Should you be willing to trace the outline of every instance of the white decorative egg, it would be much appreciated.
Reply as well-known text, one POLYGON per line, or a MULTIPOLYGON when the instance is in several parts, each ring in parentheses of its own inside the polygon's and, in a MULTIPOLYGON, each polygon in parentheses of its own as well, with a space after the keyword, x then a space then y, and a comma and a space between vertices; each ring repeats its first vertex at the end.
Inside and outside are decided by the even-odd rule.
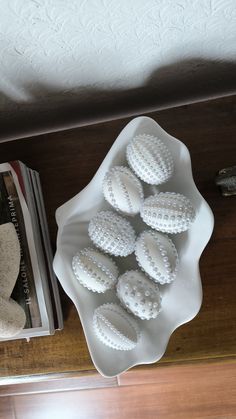
POLYGON ((131 167, 137 176, 145 182, 149 184, 156 185, 166 182, 173 174, 174 166, 172 155, 164 143, 159 139, 151 135, 145 134, 141 134, 134 137, 127 147, 126 157, 130 167, 131 167))
POLYGON ((72 260, 72 268, 75 275, 79 282, 85 287, 94 292, 103 293, 114 286, 117 280, 118 276, 118 269, 114 261, 109 257, 101 253, 97 250, 90 248, 85 248, 77 253, 72 260))
POLYGON ((134 251, 135 239, 136 239, 135 232, 129 221, 111 211, 101 211, 92 218, 89 224, 88 234, 91 239, 96 246, 101 249, 105 252, 115 256, 126 256, 130 254, 134 251))
POLYGON ((141 183, 135 175, 131 171, 129 168, 121 166, 117 166, 110 169, 106 174, 103 183, 103 193, 105 198, 108 202, 111 205, 118 211, 122 212, 124 215, 133 216, 139 213, 141 205, 143 201, 143 189, 141 183))
POLYGON ((125 351, 134 349, 138 342, 140 335, 140 330, 138 324, 134 318, 129 314, 120 306, 116 304, 112 303, 106 303, 96 309, 94 313, 93 320, 93 324, 94 330, 97 336, 103 343, 111 348, 118 350, 123 350, 125 351))
POLYGON ((174 244, 172 240, 167 236, 159 232, 151 230, 149 230, 141 233, 136 242, 135 249, 135 253, 137 261, 142 270, 143 270, 156 282, 163 284, 170 283, 175 279, 178 267, 178 257, 176 249, 174 244))
POLYGON ((124 307, 130 312, 143 320, 147 320, 156 318, 159 313, 161 309, 161 298, 158 286, 152 281, 143 273, 137 270, 136 271, 127 271, 126 273, 119 277, 117 285, 117 295, 121 302, 124 307))
POLYGON ((156 195, 148 197, 144 202, 140 214, 144 222, 148 225, 155 229, 163 232, 172 234, 181 232, 186 231, 194 220, 196 215, 195 210, 189 199, 185 196, 179 193, 171 192, 162 192, 156 195))

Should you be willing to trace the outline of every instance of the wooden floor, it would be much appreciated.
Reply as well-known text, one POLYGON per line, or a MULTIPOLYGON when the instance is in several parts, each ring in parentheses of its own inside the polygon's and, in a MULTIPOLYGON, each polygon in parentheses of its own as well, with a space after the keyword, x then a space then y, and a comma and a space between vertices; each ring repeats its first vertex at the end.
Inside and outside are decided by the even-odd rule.
POLYGON ((86 390, 62 391, 58 392, 55 387, 53 391, 44 393, 41 386, 41 393, 12 395, 0 397, 0 419, 109 419, 153 419, 228 419, 236 418, 236 361, 218 363, 208 363, 162 367, 157 370, 149 369, 139 369, 133 370, 120 376, 116 387, 97 388, 86 390))

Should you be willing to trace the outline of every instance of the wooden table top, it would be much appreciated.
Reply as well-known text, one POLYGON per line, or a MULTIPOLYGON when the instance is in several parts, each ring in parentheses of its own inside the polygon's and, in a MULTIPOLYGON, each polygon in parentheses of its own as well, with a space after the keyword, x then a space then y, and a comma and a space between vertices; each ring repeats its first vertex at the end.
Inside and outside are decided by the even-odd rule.
MULTIPOLYGON (((148 115, 154 119, 169 133, 184 142, 190 150, 195 182, 200 192, 210 205, 215 216, 215 227, 213 235, 201 258, 200 265, 204 296, 202 308, 196 318, 189 323, 178 328, 171 336, 166 353, 160 361, 144 368, 154 368, 164 364, 210 360, 228 360, 236 355, 236 196, 222 197, 214 182, 215 175, 219 169, 236 164, 236 96, 157 112, 148 115)), ((55 248, 57 228, 54 216, 56 208, 78 193, 91 179, 120 131, 131 118, 127 118, 81 128, 0 144, 1 162, 19 159, 40 173, 53 248, 55 248)), ((4 342, 0 343, 0 377, 24 376, 38 374, 55 374, 75 372, 79 374, 94 371, 78 315, 71 301, 61 290, 65 323, 64 330, 48 337, 33 338, 28 344, 25 340, 4 342)))

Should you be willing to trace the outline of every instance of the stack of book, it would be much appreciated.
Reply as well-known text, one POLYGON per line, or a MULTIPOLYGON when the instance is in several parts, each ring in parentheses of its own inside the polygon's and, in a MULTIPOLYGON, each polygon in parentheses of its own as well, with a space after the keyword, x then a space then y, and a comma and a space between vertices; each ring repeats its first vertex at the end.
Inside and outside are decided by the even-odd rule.
POLYGON ((11 297, 21 305, 26 314, 26 323, 24 329, 12 339, 27 338, 52 334, 57 330, 63 329, 63 319, 60 300, 57 280, 52 269, 52 263, 53 257, 50 242, 44 205, 42 192, 40 183, 39 174, 19 161, 12 161, 12 162, 0 164, 0 224, 11 222, 14 224, 20 244, 21 252, 21 259, 18 277, 11 297))

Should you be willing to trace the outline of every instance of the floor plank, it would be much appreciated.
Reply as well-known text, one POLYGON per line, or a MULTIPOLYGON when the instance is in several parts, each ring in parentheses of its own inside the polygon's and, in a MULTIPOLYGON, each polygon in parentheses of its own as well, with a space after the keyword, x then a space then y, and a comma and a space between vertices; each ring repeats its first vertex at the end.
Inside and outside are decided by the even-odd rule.
POLYGON ((0 419, 16 419, 15 416, 12 401, 11 397, 0 397, 0 419))
POLYGON ((204 386, 204 390, 200 390, 193 385, 186 389, 176 387, 170 391, 155 384, 153 385, 141 385, 135 386, 96 390, 87 390, 79 392, 54 393, 37 395, 19 396, 14 397, 15 408, 17 419, 53 419, 51 418, 63 419, 67 418, 74 419, 118 419, 122 418, 149 419, 206 419, 235 419, 236 406, 231 396, 224 392, 223 397, 219 397, 219 392, 215 393, 216 388, 208 388, 208 392, 205 392, 206 386, 204 386))
POLYGON ((141 372, 137 370, 133 374, 128 373, 119 377, 121 387, 44 394, 15 396, 13 398, 17 419, 63 419, 67 418, 74 419, 159 419, 236 419, 236 362, 223 363, 198 364, 186 366, 168 367, 159 368, 156 372, 150 370, 149 376, 147 371, 141 372))
MULTIPOLYGON (((27 394, 42 393, 65 391, 83 390, 87 389, 104 388, 113 387, 118 385, 117 377, 109 378, 105 378, 98 374, 85 374, 80 376, 71 374, 65 374, 58 378, 48 375, 47 380, 43 379, 46 377, 42 376, 35 377, 35 381, 32 381, 32 377, 25 377, 25 379, 20 378, 18 383, 14 382, 12 383, 6 379, 7 384, 5 386, 4 384, 0 385, 0 396, 7 396, 27 394)), ((2 383, 6 382, 2 379, 2 383)))
POLYGON ((188 386, 194 380, 195 385, 201 387, 202 377, 204 377, 204 382, 207 382, 207 386, 215 385, 216 382, 220 382, 227 388, 231 382, 236 397, 236 357, 233 360, 227 361, 208 362, 170 365, 162 366, 155 370, 151 367, 147 367, 147 366, 130 370, 118 376, 118 384, 121 386, 125 386, 145 384, 156 384, 160 386, 169 386, 174 387, 178 382, 181 387, 188 386))

